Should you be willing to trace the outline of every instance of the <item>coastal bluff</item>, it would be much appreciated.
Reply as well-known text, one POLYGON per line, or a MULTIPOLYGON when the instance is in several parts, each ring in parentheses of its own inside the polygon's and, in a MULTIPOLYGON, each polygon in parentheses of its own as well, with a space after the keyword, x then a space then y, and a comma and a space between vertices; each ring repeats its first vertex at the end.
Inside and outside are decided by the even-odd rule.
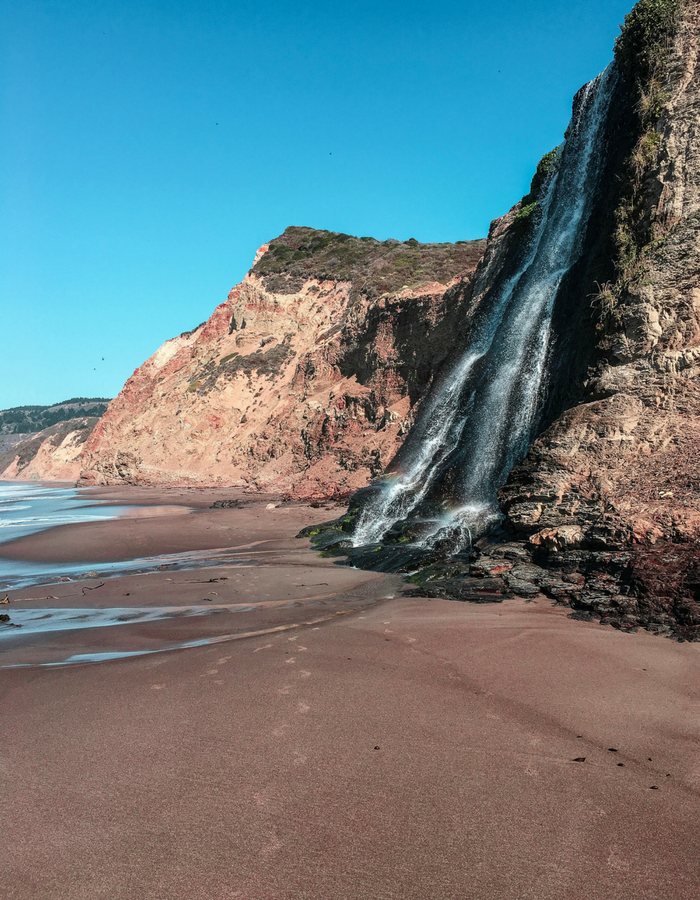
POLYGON ((204 324, 165 343, 133 374, 88 438, 82 453, 80 484, 225 485, 304 498, 347 496, 381 473, 396 453, 413 422, 418 406, 464 329, 466 289, 485 248, 485 240, 442 244, 377 240, 293 226, 259 249, 252 268, 204 324))

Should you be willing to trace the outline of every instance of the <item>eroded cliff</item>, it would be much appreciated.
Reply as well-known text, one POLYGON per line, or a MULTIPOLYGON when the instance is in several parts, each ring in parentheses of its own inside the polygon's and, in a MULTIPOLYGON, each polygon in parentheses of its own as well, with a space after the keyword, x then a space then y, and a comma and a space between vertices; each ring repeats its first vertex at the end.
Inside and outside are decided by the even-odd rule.
POLYGON ((0 480, 37 481, 74 481, 80 476, 81 456, 85 443, 100 418, 92 416, 75 418, 59 422, 12 446, 0 455, 0 480))
POLYGON ((304 228, 292 228, 259 250, 252 269, 205 324, 166 343, 134 373, 91 435, 83 454, 81 483, 224 484, 306 498, 344 495, 361 487, 382 470, 397 451, 412 422, 417 406, 463 329, 464 285, 483 253, 485 241, 439 244, 373 240, 304 228))

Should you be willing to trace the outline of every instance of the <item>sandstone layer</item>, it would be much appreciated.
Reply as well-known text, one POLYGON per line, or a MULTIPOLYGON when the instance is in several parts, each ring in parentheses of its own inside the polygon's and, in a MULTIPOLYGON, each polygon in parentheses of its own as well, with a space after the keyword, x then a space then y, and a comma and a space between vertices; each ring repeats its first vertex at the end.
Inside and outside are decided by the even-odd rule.
POLYGON ((0 480, 37 481, 74 481, 80 476, 81 456, 85 443, 99 419, 95 417, 81 417, 64 421, 45 429, 25 440, 14 445, 0 455, 0 480))
POLYGON ((414 418, 417 407, 461 331, 464 291, 460 288, 468 280, 484 250, 485 241, 438 244, 374 240, 302 228, 292 228, 259 250, 252 269, 203 325, 166 343, 133 374, 90 436, 82 457, 81 484, 219 484, 309 498, 345 495, 367 484, 395 455, 414 418))

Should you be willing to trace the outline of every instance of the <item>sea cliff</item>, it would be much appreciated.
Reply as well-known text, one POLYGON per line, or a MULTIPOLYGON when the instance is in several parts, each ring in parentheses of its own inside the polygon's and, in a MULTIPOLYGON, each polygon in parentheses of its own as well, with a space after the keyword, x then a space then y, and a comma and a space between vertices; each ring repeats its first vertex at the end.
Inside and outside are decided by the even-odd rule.
POLYGON ((251 271, 203 325, 166 343, 133 374, 91 435, 82 457, 81 484, 223 484, 305 498, 346 496, 383 471, 410 428, 418 405, 462 330, 464 290, 484 250, 484 241, 439 244, 376 240, 296 227, 260 248, 251 271))

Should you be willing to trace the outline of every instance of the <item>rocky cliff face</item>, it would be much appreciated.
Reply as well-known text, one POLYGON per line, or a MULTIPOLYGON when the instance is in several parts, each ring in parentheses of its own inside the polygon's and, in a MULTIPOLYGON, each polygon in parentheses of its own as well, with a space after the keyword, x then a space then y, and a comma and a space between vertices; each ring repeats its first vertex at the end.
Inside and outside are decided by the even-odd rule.
MULTIPOLYGON (((349 553, 354 564, 412 573, 421 590, 466 600, 543 593, 573 607, 575 617, 596 618, 627 631, 639 626, 693 640, 700 638, 700 399, 700 73, 700 18, 698 4, 687 0, 641 0, 629 16, 616 47, 616 67, 605 75, 612 95, 596 149, 602 168, 594 192, 591 216, 579 233, 581 253, 558 286, 548 333, 547 373, 539 391, 540 431, 522 462, 514 467, 498 495, 503 523, 469 552, 454 550, 454 541, 426 542, 408 519, 400 520, 370 546, 352 546, 372 500, 367 492, 354 498, 348 515, 315 535, 319 545, 349 553)), ((532 236, 532 196, 492 226, 484 261, 471 284, 471 310, 508 285, 532 236)), ((454 499, 463 487, 446 468, 435 516, 454 519, 454 499)), ((473 395, 467 392, 462 404, 469 421, 473 395)))
POLYGON ((15 444, 0 455, 0 480, 34 481, 75 480, 79 477, 81 463, 80 459, 85 443, 99 419, 98 417, 79 417, 60 422, 43 430, 27 439, 15 444))
POLYGON ((207 321, 193 331, 167 342, 133 374, 91 435, 83 452, 81 483, 225 484, 301 497, 339 496, 360 488, 381 471, 396 452, 412 423, 416 408, 463 329, 464 287, 483 252, 485 241, 424 245, 417 242, 378 241, 304 228, 289 228, 281 237, 260 248, 251 271, 207 321))
MULTIPOLYGON (((624 189, 615 199, 613 241, 614 273, 591 288, 598 325, 590 347, 591 358, 578 402, 563 411, 534 444, 524 462, 514 470, 499 496, 509 529, 525 538, 535 560, 547 567, 583 573, 585 580, 568 596, 578 610, 601 616, 619 627, 634 627, 641 619, 659 631, 672 629, 686 637, 697 637, 700 627, 700 286, 700 110, 700 21, 697 3, 665 4, 673 26, 634 45, 628 31, 628 55, 617 54, 632 101, 633 146, 617 173, 624 189)), ((652 6, 641 2, 634 12, 639 16, 652 6)))

